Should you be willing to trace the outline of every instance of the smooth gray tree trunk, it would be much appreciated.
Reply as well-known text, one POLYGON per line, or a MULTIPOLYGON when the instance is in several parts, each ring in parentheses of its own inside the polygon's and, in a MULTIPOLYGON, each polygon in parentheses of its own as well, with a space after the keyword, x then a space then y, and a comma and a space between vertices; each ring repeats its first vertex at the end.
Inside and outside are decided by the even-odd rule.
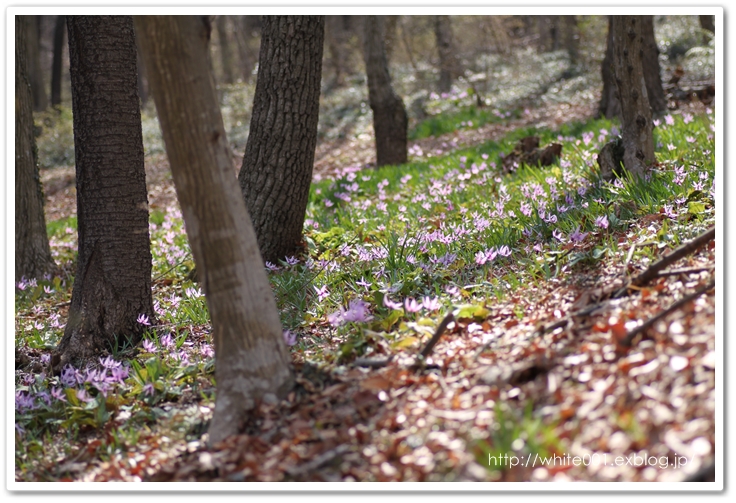
POLYGON ((215 412, 209 431, 210 443, 217 443, 229 436, 238 433, 247 413, 262 400, 272 401, 288 392, 293 382, 288 353, 282 334, 276 305, 259 251, 254 231, 240 191, 234 179, 228 151, 227 141, 213 80, 207 60, 207 32, 201 18, 193 16, 141 16, 134 19, 172 171, 190 242, 210 311, 215 344, 217 395, 215 412))

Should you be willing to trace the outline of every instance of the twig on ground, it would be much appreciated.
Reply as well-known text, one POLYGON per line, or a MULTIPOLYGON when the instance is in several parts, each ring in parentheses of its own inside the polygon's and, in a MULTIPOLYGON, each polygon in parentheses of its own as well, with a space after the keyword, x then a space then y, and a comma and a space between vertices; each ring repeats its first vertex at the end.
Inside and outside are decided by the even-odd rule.
POLYGON ((381 368, 387 366, 392 360, 394 356, 389 356, 385 358, 360 358, 356 359, 353 363, 355 366, 373 368, 381 368))
POLYGON ((715 238, 715 227, 712 227, 694 239, 682 245, 661 259, 651 265, 643 272, 633 278, 624 286, 613 291, 611 298, 617 298, 625 295, 631 287, 640 287, 645 285, 658 276, 660 272, 673 263, 682 258, 697 251, 703 246, 715 238))
POLYGON ((331 450, 319 455, 312 460, 301 465, 291 468, 287 468, 286 471, 291 477, 299 477, 307 474, 330 462, 345 453, 351 448, 348 444, 343 444, 331 450))
POLYGON ((656 277, 660 271, 664 270, 667 266, 684 257, 693 253, 715 238, 715 227, 712 227, 691 241, 682 245, 663 258, 653 264, 646 270, 632 279, 631 284, 635 286, 643 286, 656 277))
MULTIPOLYGON (((419 354, 420 358, 413 366, 418 366, 418 362, 428 357, 431 353, 434 347, 440 339, 443 334, 446 330, 450 323, 454 321, 454 315, 451 311, 441 321, 432 337, 419 354)), ((391 356, 381 359, 375 359, 361 358, 357 359, 352 363, 356 366, 375 368, 381 368, 387 366, 393 357, 391 356)))
POLYGON ((709 265, 709 266, 675 269, 664 271, 660 271, 657 276, 667 276, 685 274, 685 275, 711 271, 715 269, 715 265, 709 265))
POLYGON ((570 316, 567 316, 550 324, 539 328, 535 331, 535 335, 544 335, 544 334, 555 330, 559 328, 563 328, 567 326, 571 321, 570 316))
POLYGON ((447 328, 450 323, 454 321, 454 314, 451 312, 444 317, 438 326, 434 334, 420 353, 420 357, 426 358, 430 355, 434 347, 437 343, 447 328))
POLYGON ((650 319, 628 332, 621 342, 620 344, 624 346, 630 346, 633 339, 638 335, 652 326, 658 321, 690 302, 709 290, 715 287, 715 280, 713 279, 706 285, 695 292, 684 297, 650 319))

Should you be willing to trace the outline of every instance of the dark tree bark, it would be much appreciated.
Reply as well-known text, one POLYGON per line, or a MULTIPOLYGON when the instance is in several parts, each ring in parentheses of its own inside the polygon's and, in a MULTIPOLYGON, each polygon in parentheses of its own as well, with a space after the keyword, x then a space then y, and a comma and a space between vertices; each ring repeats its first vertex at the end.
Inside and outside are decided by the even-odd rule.
POLYGON ((458 75, 458 68, 456 52, 454 47, 451 20, 450 16, 434 16, 434 29, 435 37, 439 59, 440 74, 438 84, 438 91, 445 93, 450 91, 452 82, 458 75))
POLYGON ((312 174, 317 133, 323 44, 324 40, 324 18, 320 16, 263 16, 262 21, 262 33, 258 74, 249 134, 242 166, 238 178, 247 207, 252 219, 263 260, 274 261, 295 253, 301 249, 303 226, 312 174))
POLYGON ((132 18, 128 16, 69 16, 67 22, 69 43, 77 190, 78 236, 78 261, 67 325, 62 339, 52 358, 52 369, 58 373, 66 364, 86 359, 115 344, 138 343, 146 327, 136 320, 141 313, 154 322, 151 287, 151 257, 140 109, 137 90, 135 37, 132 18))
POLYGON ((51 106, 59 106, 61 102, 62 74, 62 63, 63 51, 66 28, 65 16, 56 16, 53 41, 53 53, 51 77, 51 106))
MULTIPOLYGON (((653 16, 639 16, 642 27, 642 62, 648 97, 653 113, 661 113, 667 110, 667 101, 663 89, 660 76, 659 53, 654 36, 653 25, 653 16)), ((613 32, 611 28, 613 16, 609 16, 609 27, 605 57, 602 64, 603 93, 599 105, 599 115, 609 118, 620 117, 621 111, 613 69, 613 32)))
POLYGON ((219 53, 222 70, 222 82, 225 84, 232 84, 234 81, 234 76, 232 66, 232 52, 227 28, 228 22, 227 16, 218 15, 215 20, 215 25, 218 39, 219 53))
POLYGON ((715 23, 714 21, 715 17, 710 15, 700 15, 699 17, 700 25, 702 29, 711 32, 712 35, 709 36, 706 34, 703 35, 703 44, 708 44, 711 38, 715 33, 715 23))
POLYGON ((366 16, 364 30, 363 51, 366 69, 370 104, 373 114, 373 122, 376 140, 377 161, 376 166, 403 164, 407 162, 407 133, 408 121, 406 111, 402 100, 393 90, 384 49, 384 32, 382 16, 366 16))
POLYGON ((646 84, 649 103, 653 113, 660 114, 667 111, 667 102, 661 80, 661 71, 659 61, 659 52, 655 38, 654 27, 654 16, 639 16, 641 20, 643 43, 642 61, 644 76, 646 84))
POLYGON ((51 255, 46 229, 43 205, 43 195, 37 162, 37 154, 33 129, 32 98, 27 67, 27 23, 18 15, 15 19, 16 34, 15 53, 15 121, 16 125, 15 136, 15 280, 20 281, 24 276, 26 279, 39 278, 56 268, 51 255))
POLYGON ((641 16, 613 16, 612 26, 613 36, 613 61, 614 71, 621 109, 622 123, 622 145, 624 149, 623 166, 633 174, 641 176, 655 160, 652 126, 651 108, 648 101, 646 84, 642 67, 643 31, 641 16))
POLYGON ((48 98, 45 91, 46 90, 43 78, 42 67, 40 61, 39 34, 38 24, 39 16, 21 16, 26 24, 27 39, 26 44, 27 52, 28 74, 30 81, 33 98, 33 105, 34 111, 44 111, 48 106, 48 98))
POLYGON ((217 392, 215 413, 209 430, 211 444, 239 432, 246 413, 262 400, 272 401, 288 392, 293 381, 276 305, 257 246, 255 235, 241 193, 233 182, 225 132, 213 80, 207 61, 207 43, 201 18, 190 16, 136 16, 136 29, 142 49, 173 175, 195 261, 199 270, 211 317, 215 342, 217 392))

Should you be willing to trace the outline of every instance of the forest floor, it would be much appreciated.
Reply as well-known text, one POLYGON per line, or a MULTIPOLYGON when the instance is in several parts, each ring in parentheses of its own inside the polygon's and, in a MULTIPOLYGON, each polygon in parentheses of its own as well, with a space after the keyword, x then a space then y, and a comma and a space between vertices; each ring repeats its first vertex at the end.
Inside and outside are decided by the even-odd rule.
MULTIPOLYGON (((401 246, 387 248, 386 265, 400 248, 400 266, 370 269, 355 258, 380 239, 392 239, 381 226, 349 229, 342 222, 359 220, 344 207, 333 210, 327 196, 351 202, 339 189, 355 182, 375 184, 352 192, 354 206, 380 205, 408 192, 417 204, 434 196, 441 207, 405 212, 427 228, 446 232, 453 218, 476 213, 466 200, 436 197, 437 179, 465 189, 463 179, 479 176, 470 160, 495 159, 528 132, 562 138, 573 165, 590 170, 600 124, 595 122, 596 94, 587 99, 561 103, 537 103, 504 120, 410 141, 412 171, 373 171, 373 142, 363 131, 318 143, 308 223, 309 256, 272 266, 270 275, 281 306, 302 306, 296 320, 286 313, 284 322, 296 372, 296 387, 279 405, 261 405, 244 425, 242 434, 208 447, 206 429, 214 407, 210 328, 201 294, 184 276, 192 258, 183 253, 154 270, 154 298, 159 299, 163 331, 153 333, 146 349, 123 351, 113 357, 126 362, 130 375, 115 393, 96 401, 70 386, 57 406, 22 401, 62 387, 44 374, 43 361, 63 327, 43 320, 65 320, 71 283, 64 279, 45 293, 23 286, 16 297, 16 480, 119 481, 679 481, 710 465, 716 454, 716 370, 721 361, 716 350, 716 297, 708 282, 716 276, 714 239, 640 285, 626 288, 628 280, 715 223, 714 189, 684 189, 680 176, 693 183, 713 179, 712 140, 712 111, 699 104, 684 105, 666 119, 704 143, 696 160, 680 132, 681 143, 662 137, 660 171, 668 181, 655 196, 632 184, 600 185, 575 201, 581 217, 558 229, 542 217, 532 227, 539 240, 497 229, 488 243, 499 243, 487 265, 472 233, 416 266, 401 246), (439 341, 424 360, 417 355, 440 324, 439 341), (347 308, 363 314, 365 323, 339 323, 347 308), (585 212, 589 204, 604 209, 610 223, 585 212), (341 282, 355 288, 332 302, 326 288, 335 296, 341 282), (58 431, 40 426, 33 414, 56 421, 58 431), (375 286, 401 268, 404 272, 380 290, 375 286), (317 291, 300 305, 296 290, 317 291), (503 242, 512 247, 514 259, 503 259, 503 242), (693 300, 676 305, 679 299, 702 290, 693 300), (678 163, 699 167, 683 175, 678 163), (346 264, 341 277, 329 262, 346 264), (448 167, 434 177, 434 161, 448 167), (179 305, 175 319, 162 312, 179 305), (634 333, 669 308, 639 335, 634 333), (394 192, 383 193, 390 180, 394 192)), ((53 251, 66 274, 73 273, 75 196, 73 168, 56 168, 42 172, 53 251)), ((164 154, 147 155, 146 165, 153 238, 186 251, 175 192, 164 154)), ((516 192, 544 185, 564 221, 564 197, 554 201, 555 181, 530 169, 504 175, 493 163, 477 195, 487 194, 489 212, 509 187, 516 204, 503 223, 524 212, 525 199, 516 192)), ((555 167, 559 181, 589 187, 587 173, 576 178, 555 167)), ((81 389, 94 392, 95 380, 77 373, 81 389)), ((401 220, 406 208, 383 216, 401 220)), ((476 214, 475 225, 488 226, 476 214)))

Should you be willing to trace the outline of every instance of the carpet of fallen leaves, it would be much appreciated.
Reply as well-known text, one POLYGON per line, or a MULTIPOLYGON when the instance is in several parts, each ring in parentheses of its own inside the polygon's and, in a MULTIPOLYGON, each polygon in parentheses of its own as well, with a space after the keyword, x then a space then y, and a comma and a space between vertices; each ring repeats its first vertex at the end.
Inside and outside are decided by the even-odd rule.
POLYGON ((298 366, 297 388, 279 405, 262 405, 245 429, 249 432, 207 449, 204 442, 187 444, 166 462, 145 455, 103 464, 89 480, 130 480, 136 474, 147 480, 298 481, 433 481, 531 480, 680 481, 709 463, 715 455, 715 301, 712 291, 663 319, 628 347, 619 343, 629 330, 708 281, 715 258, 712 245, 673 267, 704 270, 664 276, 626 297, 595 304, 590 312, 550 331, 544 329, 565 318, 598 287, 616 284, 624 272, 614 266, 599 272, 595 281, 587 274, 520 292, 505 303, 491 306, 491 313, 484 321, 461 320, 451 325, 423 369, 410 369, 411 354, 400 356, 381 369, 346 368, 326 373, 308 365, 298 366), (492 470, 479 445, 493 436, 496 404, 506 404, 521 411, 531 401, 559 440, 558 462, 544 466, 539 458, 526 460, 523 441, 517 447, 520 464, 492 470), (580 456, 593 462, 577 465, 565 457, 580 456), (526 313, 522 320, 513 313, 520 304, 526 313), (657 463, 636 463, 638 459, 657 457, 657 463), (628 461, 617 467, 616 457, 628 461))
MULTIPOLYGON (((659 321, 627 346, 620 344, 628 331, 707 283, 715 274, 715 248, 713 243, 670 267, 684 272, 663 275, 623 297, 598 301, 595 294, 642 270, 646 264, 630 263, 625 270, 620 259, 599 262, 594 270, 581 268, 549 281, 527 285, 505 301, 486 306, 490 313, 485 319, 459 319, 451 324, 426 362, 414 369, 415 354, 399 354, 383 368, 363 368, 350 365, 318 369, 295 355, 296 387, 284 401, 274 405, 262 404, 244 426, 242 434, 210 447, 206 435, 191 443, 153 433, 142 434, 134 449, 101 462, 93 457, 100 440, 92 436, 73 458, 60 462, 75 481, 509 481, 660 481, 681 480, 711 464, 715 456, 715 298, 712 290, 659 321), (527 407, 534 409, 536 421, 511 443, 508 454, 518 462, 491 463, 489 445, 499 452, 499 423, 523 424, 527 407), (555 461, 547 464, 529 454, 542 442, 555 461), (588 462, 572 462, 575 455, 588 462)), ((574 106, 562 104, 530 111, 520 119, 416 142, 423 151, 447 150, 495 139, 515 128, 544 123, 551 126, 592 116, 594 104, 574 106)), ((339 145, 332 143, 318 145, 314 175, 326 176, 347 163, 369 165, 374 154, 370 142, 357 139, 339 145)), ((58 169, 43 173, 49 221, 75 213, 73 171, 58 169)), ((175 205, 175 193, 164 157, 147 161, 150 207, 175 205)), ((213 411, 195 402, 175 405, 206 424, 213 411)), ((656 215, 639 223, 656 234, 661 219, 656 215)), ((633 234, 617 236, 625 252, 631 245, 633 234)))

